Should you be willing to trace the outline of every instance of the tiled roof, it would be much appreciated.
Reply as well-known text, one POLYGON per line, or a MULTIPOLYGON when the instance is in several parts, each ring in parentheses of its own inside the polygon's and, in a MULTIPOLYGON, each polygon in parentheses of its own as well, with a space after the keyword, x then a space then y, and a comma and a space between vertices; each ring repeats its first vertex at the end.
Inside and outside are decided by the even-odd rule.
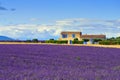
POLYGON ((89 38, 96 39, 94 38, 101 39, 105 39, 106 37, 106 35, 82 35, 81 38, 86 39, 91 39, 89 38))
POLYGON ((69 33, 74 34, 74 33, 77 34, 81 34, 81 32, 73 31, 64 31, 60 33, 63 34, 71 34, 69 33))

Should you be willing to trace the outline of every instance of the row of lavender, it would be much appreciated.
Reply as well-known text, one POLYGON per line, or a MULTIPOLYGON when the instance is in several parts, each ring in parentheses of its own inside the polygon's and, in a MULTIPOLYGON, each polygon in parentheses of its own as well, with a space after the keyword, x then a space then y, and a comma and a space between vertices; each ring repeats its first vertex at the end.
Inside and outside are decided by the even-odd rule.
POLYGON ((74 46, 46 45, 25 44, 19 45, 21 44, 9 44, 5 45, 1 44, 0 47, 0 80, 119 80, 120 78, 120 49, 106 48, 86 47, 74 46))

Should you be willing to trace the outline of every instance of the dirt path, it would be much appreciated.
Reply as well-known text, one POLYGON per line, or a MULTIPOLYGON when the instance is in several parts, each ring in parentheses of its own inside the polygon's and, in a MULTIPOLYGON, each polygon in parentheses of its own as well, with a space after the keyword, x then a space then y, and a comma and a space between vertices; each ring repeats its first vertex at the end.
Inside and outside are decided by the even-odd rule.
POLYGON ((21 42, 0 42, 0 44, 37 44, 50 45, 63 45, 76 46, 89 46, 100 47, 113 48, 120 48, 120 45, 105 45, 93 44, 59 44, 47 43, 33 43, 21 42))

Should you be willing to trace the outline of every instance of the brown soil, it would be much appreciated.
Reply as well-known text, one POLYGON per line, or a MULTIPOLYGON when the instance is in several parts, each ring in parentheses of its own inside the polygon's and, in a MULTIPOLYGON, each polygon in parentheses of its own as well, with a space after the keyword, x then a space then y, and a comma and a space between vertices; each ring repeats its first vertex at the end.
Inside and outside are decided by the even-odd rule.
POLYGON ((39 44, 52 45, 63 45, 76 46, 89 46, 100 47, 113 48, 120 48, 120 45, 105 45, 93 44, 58 44, 46 43, 33 43, 21 42, 0 42, 0 44, 39 44))

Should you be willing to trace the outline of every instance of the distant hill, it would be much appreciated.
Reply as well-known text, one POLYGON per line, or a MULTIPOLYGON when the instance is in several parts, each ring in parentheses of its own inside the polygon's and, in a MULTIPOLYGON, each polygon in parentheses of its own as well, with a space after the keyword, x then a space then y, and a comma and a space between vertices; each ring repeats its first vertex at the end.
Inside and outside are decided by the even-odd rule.
POLYGON ((4 36, 0 36, 0 41, 10 41, 14 40, 14 39, 4 36))

